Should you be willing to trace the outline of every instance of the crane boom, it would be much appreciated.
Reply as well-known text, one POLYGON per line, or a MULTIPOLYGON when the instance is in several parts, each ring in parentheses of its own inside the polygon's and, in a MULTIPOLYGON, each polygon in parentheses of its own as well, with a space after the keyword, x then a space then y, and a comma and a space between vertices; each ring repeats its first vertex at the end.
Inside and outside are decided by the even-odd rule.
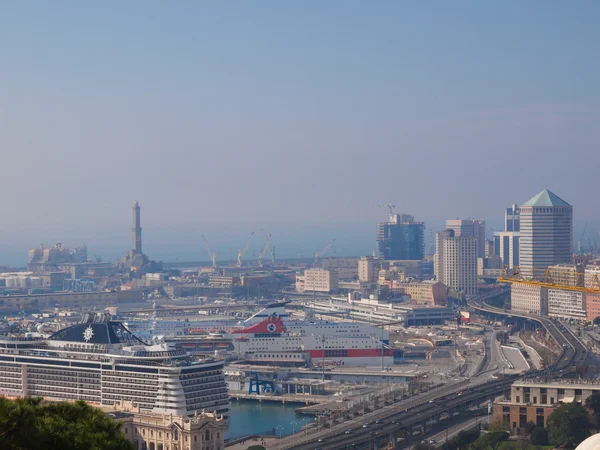
POLYGON ((332 247, 335 242, 335 238, 333 238, 321 251, 317 250, 315 253, 314 258, 314 265, 317 265, 319 261, 319 256, 324 256, 325 253, 332 247))
POLYGON ((271 243, 271 234, 268 234, 266 237, 265 243, 262 249, 260 250, 258 258, 258 263, 259 267, 263 267, 263 257, 267 252, 270 248, 271 254, 273 254, 273 251, 271 243))
POLYGON ((211 258, 212 262, 212 266, 213 268, 217 268, 216 259, 216 253, 212 251, 212 250, 207 240, 204 235, 201 235, 201 237, 205 245, 206 249, 208 253, 211 258))
POLYGON ((244 248, 238 250, 238 258, 237 263, 238 267, 242 267, 242 259, 245 255, 251 243, 254 236, 254 232, 251 232, 251 233, 247 240, 246 244, 244 248))

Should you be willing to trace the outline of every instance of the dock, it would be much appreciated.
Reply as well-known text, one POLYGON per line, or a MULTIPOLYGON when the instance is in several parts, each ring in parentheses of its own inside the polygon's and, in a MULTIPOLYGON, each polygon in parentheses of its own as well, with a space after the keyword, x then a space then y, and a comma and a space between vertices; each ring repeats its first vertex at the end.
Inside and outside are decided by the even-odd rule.
POLYGON ((250 394, 244 391, 236 391, 230 390, 229 395, 232 400, 249 400, 261 402, 279 402, 283 404, 289 403, 292 404, 301 404, 307 406, 324 403, 330 400, 326 397, 322 396, 299 394, 258 394, 254 393, 250 394))

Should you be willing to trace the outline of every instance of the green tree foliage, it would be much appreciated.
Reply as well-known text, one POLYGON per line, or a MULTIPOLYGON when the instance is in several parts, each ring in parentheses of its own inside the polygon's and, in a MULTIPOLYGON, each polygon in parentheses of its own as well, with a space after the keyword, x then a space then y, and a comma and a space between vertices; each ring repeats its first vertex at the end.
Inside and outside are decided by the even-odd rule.
POLYGON ((264 447, 260 445, 253 445, 249 447, 248 446, 247 450, 266 450, 265 447, 264 447))
POLYGON ((93 407, 81 401, 74 403, 42 403, 42 398, 25 398, 14 400, 9 400, 0 396, 0 450, 35 450, 39 449, 52 450, 132 450, 133 446, 126 440, 121 430, 121 425, 107 416, 99 409, 93 407))
POLYGON ((549 436, 549 440, 552 445, 561 446, 568 448, 574 448, 591 434, 591 428, 590 417, 587 411, 581 404, 575 403, 561 404, 548 418, 547 425, 549 436))
POLYGON ((547 445, 548 443, 548 432, 545 428, 541 427, 535 427, 532 431, 530 437, 531 443, 535 445, 547 445))
POLYGON ((491 431, 484 434, 471 445, 470 449, 475 450, 498 450, 503 442, 507 440, 509 436, 505 431, 491 431))
POLYGON ((442 445, 442 450, 467 450, 470 444, 477 440, 480 434, 478 428, 473 430, 468 430, 462 431, 456 436, 451 439, 447 442, 442 445))
POLYGON ((595 428, 600 428, 600 395, 595 390, 594 393, 586 399, 585 404, 586 408, 590 410, 593 415, 595 428))

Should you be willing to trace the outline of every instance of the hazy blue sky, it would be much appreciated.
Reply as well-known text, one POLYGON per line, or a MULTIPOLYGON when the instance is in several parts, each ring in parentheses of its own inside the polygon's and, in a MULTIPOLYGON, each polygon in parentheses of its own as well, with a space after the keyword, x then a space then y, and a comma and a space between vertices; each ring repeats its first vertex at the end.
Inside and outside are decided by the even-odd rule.
POLYGON ((339 253, 367 253, 374 245, 374 223, 387 215, 373 205, 390 201, 437 229, 446 217, 480 217, 499 227, 504 206, 525 201, 546 186, 574 205, 576 221, 598 220, 598 180, 600 127, 600 2, 516 1, 355 2, 351 1, 166 2, 162 1, 42 2, 1 2, 0 7, 0 147, 3 158, 0 263, 25 261, 25 249, 43 242, 88 243, 92 252, 111 257, 130 248, 131 204, 138 199, 142 205, 145 248, 152 257, 170 259, 204 253, 199 237, 204 232, 223 256, 229 247, 239 248, 249 231, 271 230, 281 254, 309 254, 337 235, 339 253))

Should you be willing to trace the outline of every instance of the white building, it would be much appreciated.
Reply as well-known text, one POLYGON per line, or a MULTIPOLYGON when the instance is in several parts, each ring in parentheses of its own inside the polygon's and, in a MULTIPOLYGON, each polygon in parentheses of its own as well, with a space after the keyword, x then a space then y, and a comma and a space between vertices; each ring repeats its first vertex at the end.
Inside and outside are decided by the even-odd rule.
POLYGON ((472 237, 477 239, 477 257, 484 258, 485 256, 485 221, 481 220, 469 219, 465 220, 459 219, 454 220, 446 220, 446 229, 453 230, 455 237, 472 237))
POLYGON ((585 297, 585 293, 576 291, 555 289, 548 289, 548 315, 558 317, 565 317, 585 320, 587 318, 585 297))
POLYGON ((443 278, 443 261, 444 257, 443 246, 443 241, 449 238, 454 237, 454 230, 445 230, 436 233, 436 252, 434 256, 434 274, 437 280, 444 283, 443 278))
POLYGON ((523 283, 511 283, 511 311, 529 313, 539 315, 548 315, 548 290, 546 287, 523 283))
POLYGON ((501 258, 503 265, 511 269, 519 265, 519 248, 520 232, 516 231, 511 232, 507 231, 502 232, 494 232, 494 242, 495 254, 501 258))
POLYGON ((296 292, 323 292, 328 293, 337 291, 338 287, 338 280, 337 271, 318 268, 312 268, 304 271, 304 275, 296 275, 296 292))
POLYGON ((552 265, 570 263, 572 259, 573 228, 572 221, 572 206, 550 191, 545 189, 520 207, 519 265, 522 272, 527 275, 531 274, 533 270, 542 271, 552 265))
POLYGON ((474 295, 477 291, 477 260, 478 240, 474 237, 453 237, 454 232, 451 230, 446 230, 437 234, 436 242, 439 246, 436 251, 436 259, 438 275, 438 280, 450 288, 467 295, 474 295))

